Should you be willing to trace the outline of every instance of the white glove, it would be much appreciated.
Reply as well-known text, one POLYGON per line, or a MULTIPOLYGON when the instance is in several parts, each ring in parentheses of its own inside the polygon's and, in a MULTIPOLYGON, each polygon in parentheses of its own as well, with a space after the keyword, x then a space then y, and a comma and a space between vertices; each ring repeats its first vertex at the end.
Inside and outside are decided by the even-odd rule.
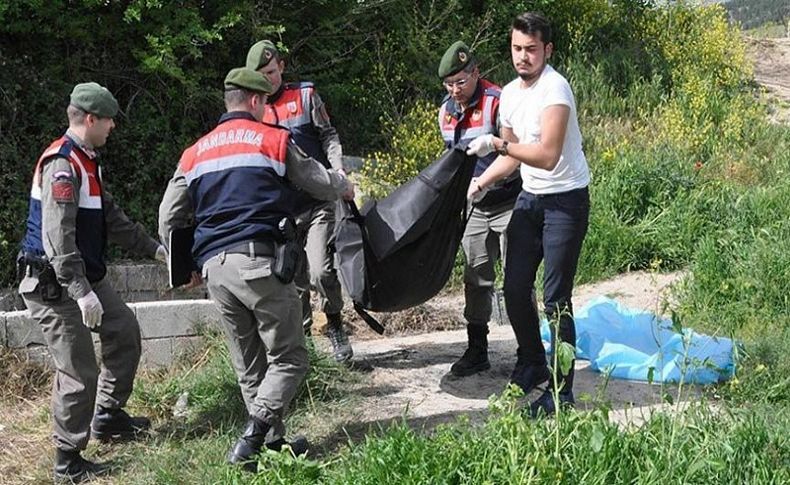
POLYGON ((482 200, 485 196, 489 190, 489 188, 483 188, 481 189, 478 183, 479 177, 473 177, 470 182, 467 194, 467 198, 471 203, 475 204, 482 200))
POLYGON ((166 249, 163 245, 159 245, 159 246, 156 251, 155 255, 155 259, 161 262, 165 263, 167 262, 168 254, 166 249))
POLYGON ((493 142, 494 134, 487 134, 479 136, 470 142, 465 153, 468 155, 475 155, 479 157, 483 157, 495 151, 495 148, 493 142))
POLYGON ((103 309, 102 305, 95 292, 92 291, 82 297, 77 299, 77 303, 81 311, 83 319, 83 323, 90 329, 94 329, 100 326, 102 322, 103 309))

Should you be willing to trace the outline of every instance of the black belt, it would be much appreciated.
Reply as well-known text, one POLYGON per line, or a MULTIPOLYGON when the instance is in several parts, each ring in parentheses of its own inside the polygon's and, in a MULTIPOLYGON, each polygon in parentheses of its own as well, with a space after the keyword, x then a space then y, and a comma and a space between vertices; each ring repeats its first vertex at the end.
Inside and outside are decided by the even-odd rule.
POLYGON ((229 254, 243 254, 251 257, 260 256, 274 256, 275 252, 275 248, 273 243, 268 241, 248 241, 234 246, 228 249, 224 250, 224 253, 229 254))

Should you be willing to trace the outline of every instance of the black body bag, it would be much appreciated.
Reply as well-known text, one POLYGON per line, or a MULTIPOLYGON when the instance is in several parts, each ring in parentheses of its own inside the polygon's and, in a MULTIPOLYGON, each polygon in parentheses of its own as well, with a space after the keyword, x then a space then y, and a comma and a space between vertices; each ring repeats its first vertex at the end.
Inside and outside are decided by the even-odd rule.
POLYGON ((466 193, 474 170, 475 158, 467 156, 460 148, 447 151, 437 160, 420 172, 418 176, 396 189, 392 194, 381 200, 368 202, 360 210, 352 203, 341 204, 336 227, 336 264, 341 282, 353 301, 355 310, 376 332, 383 333, 383 327, 364 310, 394 312, 421 304, 433 297, 444 287, 450 277, 467 219, 466 193))

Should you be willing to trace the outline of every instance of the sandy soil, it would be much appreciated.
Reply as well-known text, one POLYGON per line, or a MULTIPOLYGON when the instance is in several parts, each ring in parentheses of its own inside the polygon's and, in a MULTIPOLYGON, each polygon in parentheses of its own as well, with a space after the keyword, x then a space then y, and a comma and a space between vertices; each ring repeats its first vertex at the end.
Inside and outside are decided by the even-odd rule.
POLYGON ((771 118, 773 122, 786 124, 790 123, 790 38, 758 39, 748 39, 748 48, 750 57, 754 60, 754 69, 755 81, 766 89, 772 109, 771 118))
MULTIPOLYGON (((354 339, 355 359, 361 368, 368 368, 357 391, 360 401, 354 404, 353 410, 341 413, 334 424, 324 423, 328 428, 342 429, 340 439, 360 437, 367 431, 396 420, 405 419, 416 426, 430 428, 437 424, 453 420, 458 415, 469 415, 474 422, 485 416, 489 396, 500 393, 506 385, 515 360, 516 343, 510 325, 492 324, 489 336, 489 356, 492 366, 490 370, 465 378, 456 378, 449 374, 449 367, 466 349, 466 334, 464 329, 360 340, 354 339)), ((663 402, 663 392, 676 393, 672 385, 663 390, 661 386, 612 379, 607 382, 604 376, 591 370, 587 362, 577 361, 575 392, 581 409, 589 408, 599 403, 606 403, 612 408, 611 419, 624 425, 639 423, 663 402)), ((619 276, 614 279, 578 287, 574 305, 579 308, 596 296, 604 295, 615 299, 627 306, 655 311, 667 294, 667 288, 682 277, 682 273, 652 274, 637 272, 619 276)), ((462 326, 463 295, 441 295, 425 305, 418 313, 431 315, 445 326, 462 326)), ((331 431, 323 445, 333 448, 331 431)), ((388 318, 391 322, 398 319, 396 314, 388 318)), ((699 391, 693 388, 690 395, 696 395, 699 391)), ((319 345, 326 344, 320 338, 319 345)), ((536 397, 537 392, 526 399, 536 397)))

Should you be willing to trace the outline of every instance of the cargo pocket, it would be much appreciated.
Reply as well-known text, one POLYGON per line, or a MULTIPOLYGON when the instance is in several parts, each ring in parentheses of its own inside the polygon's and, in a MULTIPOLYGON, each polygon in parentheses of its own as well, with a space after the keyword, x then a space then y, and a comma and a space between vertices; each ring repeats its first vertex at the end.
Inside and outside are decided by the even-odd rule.
POLYGON ((268 277, 272 275, 272 258, 263 257, 265 258, 258 257, 245 263, 238 268, 239 276, 243 281, 249 281, 268 277))

